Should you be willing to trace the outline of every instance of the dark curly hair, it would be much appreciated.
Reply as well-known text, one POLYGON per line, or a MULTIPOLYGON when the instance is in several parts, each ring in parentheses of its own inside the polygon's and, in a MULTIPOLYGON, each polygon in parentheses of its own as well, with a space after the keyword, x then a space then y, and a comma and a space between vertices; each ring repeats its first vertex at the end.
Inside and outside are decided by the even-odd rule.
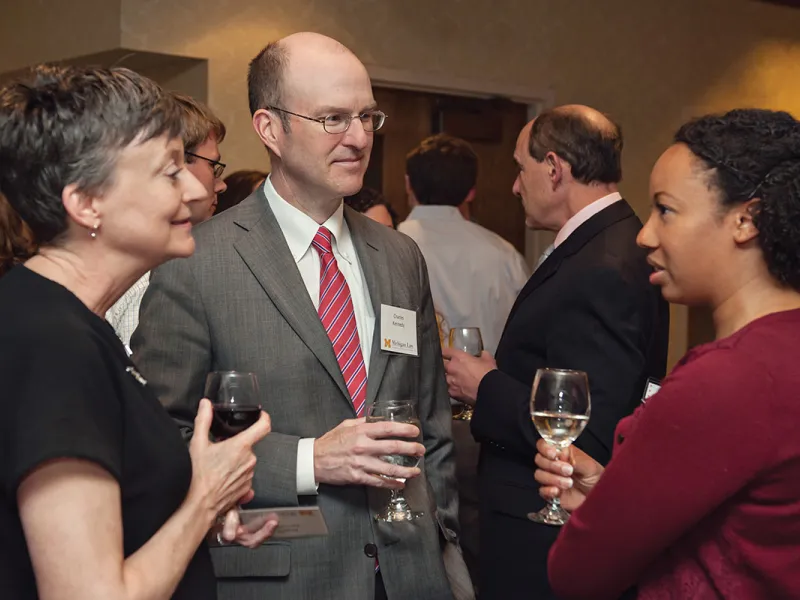
POLYGON ((709 185, 720 191, 723 209, 756 199, 752 207, 754 223, 759 232, 757 240, 762 251, 770 274, 782 284, 800 291, 800 123, 786 112, 757 109, 737 109, 721 115, 708 115, 692 121, 682 126, 675 135, 675 142, 685 144, 708 170, 709 185))

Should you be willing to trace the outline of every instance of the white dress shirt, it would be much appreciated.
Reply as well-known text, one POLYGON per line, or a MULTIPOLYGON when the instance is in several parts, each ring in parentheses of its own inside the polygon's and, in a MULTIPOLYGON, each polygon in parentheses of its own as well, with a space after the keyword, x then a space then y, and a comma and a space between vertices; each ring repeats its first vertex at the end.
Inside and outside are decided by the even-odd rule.
POLYGON ((118 300, 105 314, 105 318, 112 326, 118 336, 125 346, 127 353, 131 355, 130 342, 133 333, 138 326, 140 305, 143 297, 149 285, 150 272, 148 271, 121 296, 118 300))
MULTIPOLYGON (((323 225, 332 233, 332 248, 333 254, 350 290, 365 369, 369 374, 369 364, 375 321, 375 316, 362 268, 348 228, 343 216, 343 203, 323 225)), ((285 201, 277 192, 268 177, 264 184, 264 191, 269 205, 282 231, 314 307, 319 308, 320 260, 317 252, 311 245, 320 225, 305 213, 285 201)), ((303 438, 298 444, 297 467, 297 485, 298 495, 310 495, 318 493, 314 474, 314 438, 303 438)))
POLYGON ((420 205, 413 208, 406 221, 398 225, 398 230, 412 238, 420 248, 427 264, 434 306, 450 327, 479 327, 486 351, 494 355, 507 318, 514 301, 530 275, 530 269, 521 254, 508 242, 496 234, 463 218, 457 207, 437 205, 420 205))
POLYGON ((623 199, 619 192, 613 192, 589 204, 572 216, 559 231, 552 246, 556 248, 566 240, 577 228, 599 212, 619 201, 623 199))
POLYGON ((546 248, 541 255, 534 270, 538 269, 549 257, 556 247, 560 245, 580 226, 602 210, 623 199, 619 192, 614 192, 597 200, 586 206, 571 217, 559 231, 556 236, 553 243, 546 248))

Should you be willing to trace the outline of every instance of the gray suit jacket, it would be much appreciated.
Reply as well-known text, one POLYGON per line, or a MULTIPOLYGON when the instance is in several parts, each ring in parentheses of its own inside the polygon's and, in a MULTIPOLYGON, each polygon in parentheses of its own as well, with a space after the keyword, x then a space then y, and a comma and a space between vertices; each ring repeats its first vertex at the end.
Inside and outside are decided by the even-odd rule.
POLYGON ((426 453, 422 475, 409 482, 405 494, 413 510, 425 511, 425 518, 412 523, 377 524, 371 516, 387 503, 388 492, 368 487, 319 485, 319 495, 298 497, 296 490, 296 460, 298 439, 318 437, 355 414, 333 350, 275 218, 260 188, 245 201, 195 229, 197 249, 192 257, 169 262, 154 271, 141 307, 139 327, 132 338, 133 358, 163 403, 189 435, 208 371, 237 370, 257 373, 263 408, 271 415, 273 432, 257 445, 258 464, 253 484, 257 498, 251 506, 286 506, 315 503, 321 508, 331 533, 327 537, 269 542, 254 551, 235 546, 212 549, 221 600, 293 600, 310 599, 374 600, 374 559, 366 556, 365 545, 376 544, 383 578, 389 597, 400 600, 452 600, 442 556, 446 543, 457 545, 457 497, 450 411, 426 267, 420 251, 410 239, 345 207, 345 217, 365 275, 376 317, 367 388, 367 405, 378 399, 417 399, 426 453), (419 357, 391 354, 380 350, 380 305, 385 304, 417 311, 419 357))

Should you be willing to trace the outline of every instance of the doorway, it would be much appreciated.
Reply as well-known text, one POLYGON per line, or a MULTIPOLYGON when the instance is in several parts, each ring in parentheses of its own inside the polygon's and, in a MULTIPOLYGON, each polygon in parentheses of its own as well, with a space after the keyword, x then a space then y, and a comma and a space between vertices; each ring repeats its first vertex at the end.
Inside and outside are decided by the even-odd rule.
POLYGON ((514 245, 520 253, 525 253, 524 213, 518 199, 510 192, 517 173, 513 157, 517 135, 528 119, 529 105, 501 98, 484 99, 437 93, 414 91, 375 86, 374 95, 380 109, 388 115, 385 125, 376 133, 373 152, 365 179, 365 185, 379 189, 398 214, 401 221, 410 213, 405 190, 405 156, 426 137, 443 132, 467 140, 476 153, 479 161, 476 197, 471 207, 472 219, 477 223, 496 233, 514 245))

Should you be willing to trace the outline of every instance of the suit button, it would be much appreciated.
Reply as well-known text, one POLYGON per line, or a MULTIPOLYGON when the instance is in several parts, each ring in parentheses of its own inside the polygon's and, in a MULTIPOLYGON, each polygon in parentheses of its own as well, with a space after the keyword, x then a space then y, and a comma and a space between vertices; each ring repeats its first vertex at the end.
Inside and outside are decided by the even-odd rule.
POLYGON ((377 547, 375 544, 369 543, 367 544, 366 544, 364 548, 364 552, 367 557, 374 558, 377 556, 377 547))

